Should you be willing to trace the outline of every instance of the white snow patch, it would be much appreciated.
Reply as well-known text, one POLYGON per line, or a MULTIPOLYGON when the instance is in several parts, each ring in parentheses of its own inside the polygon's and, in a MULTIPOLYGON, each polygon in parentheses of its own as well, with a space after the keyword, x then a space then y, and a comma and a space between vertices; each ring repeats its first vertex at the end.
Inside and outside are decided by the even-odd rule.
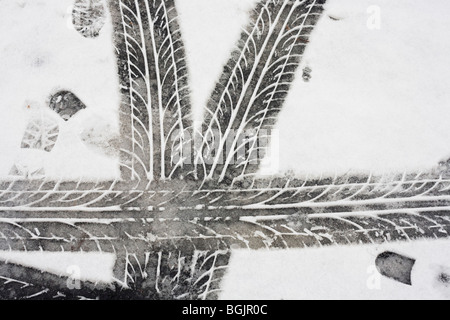
POLYGON ((65 253, 41 252, 4 252, 0 251, 0 260, 48 272, 56 275, 65 277, 74 276, 74 270, 79 270, 79 280, 84 281, 107 283, 113 283, 113 269, 116 258, 114 254, 100 253, 93 253, 69 252, 65 253))
MULTIPOLYGON (((94 39, 86 39, 70 26, 72 17, 70 9, 74 2, 70 0, 28 0, 16 1, 0 1, 0 26, 2 33, 0 40, 0 91, 2 95, 0 102, 0 150, 0 176, 7 176, 17 158, 26 157, 26 153, 20 151, 20 143, 33 110, 47 108, 49 96, 60 90, 69 90, 79 97, 87 107, 68 122, 60 122, 60 135, 56 147, 49 156, 45 158, 45 169, 47 178, 85 179, 111 179, 119 176, 118 159, 93 152, 82 144, 79 135, 85 128, 85 120, 94 117, 100 117, 112 125, 115 132, 119 132, 118 109, 120 101, 116 61, 112 39, 112 25, 109 18, 99 37, 94 39)), ((32 154, 29 159, 34 159, 32 154)))
POLYGON ((348 0, 328 0, 324 14, 313 33, 295 82, 280 117, 277 127, 280 131, 280 148, 279 159, 281 171, 291 170, 302 174, 344 173, 350 170, 378 172, 412 170, 426 170, 436 165, 439 161, 450 157, 450 127, 447 122, 450 117, 450 38, 445 36, 450 28, 448 14, 450 3, 445 0, 428 1, 348 0), (370 16, 366 9, 374 5, 381 9, 381 30, 368 30, 367 23, 370 16), (310 82, 304 82, 301 76, 302 69, 307 66, 313 70, 310 82), (334 22, 328 15, 343 19, 334 22))
POLYGON ((175 0, 179 18, 179 22, 185 46, 190 78, 191 100, 194 108, 193 113, 195 121, 201 121, 204 109, 222 73, 224 67, 228 61, 240 38, 242 30, 246 27, 249 22, 250 13, 256 4, 258 0, 175 0))
POLYGON ((233 252, 228 273, 225 277, 223 285, 223 292, 220 298, 226 300, 249 300, 254 299, 277 300, 284 299, 288 300, 303 299, 307 300, 322 299, 398 299, 402 300, 411 299, 450 299, 450 285, 438 281, 441 270, 449 270, 450 266, 450 244, 448 240, 424 240, 407 243, 392 243, 377 245, 345 246, 334 246, 317 248, 264 251, 237 250, 233 252), (380 275, 376 269, 375 260, 377 256, 386 251, 392 251, 417 260, 412 272, 412 286, 405 285, 380 275))

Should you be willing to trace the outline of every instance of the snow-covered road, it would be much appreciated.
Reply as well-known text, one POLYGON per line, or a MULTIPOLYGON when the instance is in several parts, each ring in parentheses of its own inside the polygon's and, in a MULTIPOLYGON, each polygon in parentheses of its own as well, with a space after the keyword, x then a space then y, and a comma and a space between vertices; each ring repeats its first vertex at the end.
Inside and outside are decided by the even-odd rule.
MULTIPOLYGON (((449 2, 445 0, 398 0, 329 0, 323 17, 318 24, 299 71, 310 67, 311 79, 305 82, 299 73, 288 97, 277 126, 280 138, 278 160, 280 172, 290 171, 300 176, 344 174, 348 172, 383 173, 410 171, 427 171, 450 157, 450 62, 450 38, 446 36, 450 26, 448 16, 449 2), (379 28, 369 28, 368 24, 379 9, 379 28)), ((119 176, 117 156, 102 149, 102 145, 117 138, 120 96, 110 17, 98 38, 82 38, 70 25, 72 0, 0 0, 0 156, 0 177, 7 178, 16 163, 29 168, 43 167, 47 178, 98 180, 114 179, 119 176), (21 141, 30 119, 54 115, 47 107, 50 96, 60 90, 72 90, 88 107, 68 122, 58 119, 60 126, 59 140, 51 154, 20 149, 21 141), (98 138, 85 142, 92 134, 98 138)), ((222 299, 288 299, 335 298, 450 299, 449 284, 435 283, 437 270, 442 266, 450 268, 450 240, 431 240, 356 247, 333 247, 316 249, 281 251, 235 252, 225 281, 222 299), (418 259, 412 286, 406 286, 382 277, 377 288, 368 288, 367 281, 378 274, 371 268, 377 255, 384 250, 392 250, 418 259)), ((248 13, 257 0, 176 0, 187 56, 194 113, 198 120, 227 59, 248 19, 248 13)), ((103 269, 84 268, 86 279, 109 280, 113 258, 109 255, 78 254, 71 257, 49 254, 1 253, 0 258, 65 274, 69 265, 98 261, 103 269)))

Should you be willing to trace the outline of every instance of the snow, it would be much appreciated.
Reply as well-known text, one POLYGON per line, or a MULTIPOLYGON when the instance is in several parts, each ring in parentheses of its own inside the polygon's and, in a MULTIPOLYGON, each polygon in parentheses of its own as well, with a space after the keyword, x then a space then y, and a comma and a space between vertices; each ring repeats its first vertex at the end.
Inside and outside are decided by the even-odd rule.
MULTIPOLYGON (((446 0, 435 0, 431 6, 426 0, 415 1, 413 6, 406 0, 393 2, 385 0, 329 0, 326 6, 326 13, 318 24, 299 71, 308 65, 312 70, 312 79, 306 83, 298 75, 276 127, 280 131, 279 150, 275 155, 281 171, 293 171, 299 174, 328 174, 364 171, 372 172, 426 170, 450 156, 447 146, 450 139, 450 128, 445 120, 450 116, 449 101, 450 45, 447 37, 441 37, 450 27, 445 12, 449 5, 446 0), (369 30, 367 23, 371 16, 366 9, 377 5, 381 11, 381 30, 369 30), (335 22, 327 15, 341 19, 335 22)), ((103 153, 81 141, 80 134, 90 130, 99 122, 111 125, 109 138, 118 134, 118 84, 109 19, 99 38, 86 39, 70 27, 70 0, 10 1, 0 0, 2 5, 0 26, 5 30, 15 30, 3 34, 0 40, 0 57, 4 62, 0 67, 0 91, 4 93, 0 103, 0 112, 6 115, 0 121, 0 134, 9 139, 0 139, 0 176, 7 175, 13 163, 26 156, 18 148, 31 111, 25 106, 46 111, 47 98, 58 89, 71 89, 89 107, 62 127, 59 145, 44 162, 48 177, 110 179, 119 175, 117 156, 103 153)), ((200 121, 202 111, 222 70, 238 40, 256 0, 176 0, 186 49, 195 119, 200 121)))
POLYGON ((0 26, 2 33, 0 40, 0 91, 2 95, 0 102, 0 137, 0 147, 2 151, 0 155, 0 176, 6 177, 15 161, 43 162, 47 178, 60 179, 113 179, 119 176, 118 159, 93 151, 81 141, 80 134, 96 123, 110 124, 113 135, 118 133, 118 108, 120 100, 116 67, 116 60, 112 43, 112 26, 109 20, 99 37, 95 39, 86 39, 71 27, 71 6, 73 2, 69 0, 48 0, 22 1, 0 0, 0 26), (33 152, 29 153, 20 149, 20 143, 29 120, 35 113, 43 113, 52 116, 52 112, 47 107, 50 96, 63 88, 69 90, 79 97, 88 108, 66 123, 60 119, 60 134, 58 143, 52 153, 36 159, 33 152), (92 119, 99 120, 93 123, 92 119))
POLYGON ((227 63, 231 52, 235 47, 243 29, 248 23, 249 14, 258 0, 175 0, 179 16, 179 22, 183 37, 190 76, 191 96, 195 121, 202 121, 203 110, 223 70, 223 66, 227 63))
POLYGON ((223 291, 220 298, 224 300, 278 300, 283 299, 287 300, 296 299, 306 300, 323 299, 354 300, 362 299, 366 300, 393 299, 405 300, 424 299, 450 299, 450 285, 437 281, 442 270, 450 270, 450 242, 446 240, 424 241, 405 243, 391 243, 379 245, 347 246, 333 246, 320 248, 295 249, 275 251, 258 251, 238 250, 233 253, 230 264, 229 272, 225 277, 223 284, 223 291), (387 251, 392 251, 417 260, 412 270, 412 286, 405 285, 380 275, 375 266, 375 260, 378 255, 387 251))
POLYGON ((300 174, 344 173, 348 171, 370 171, 374 172, 426 170, 435 166, 439 161, 450 157, 450 128, 447 123, 450 113, 450 91, 450 39, 444 36, 450 28, 450 22, 447 14, 450 4, 444 0, 430 1, 346 0, 329 0, 327 4, 325 13, 314 32, 313 40, 309 45, 301 67, 309 66, 312 70, 312 78, 307 84, 298 76, 282 112, 278 124, 280 132, 280 171, 291 170, 300 174), (366 25, 371 15, 366 11, 372 5, 380 8, 380 30, 371 30, 366 25), (334 22, 327 15, 343 19, 334 22))
POLYGON ((0 260, 10 263, 18 264, 27 267, 32 267, 36 269, 43 270, 57 275, 66 276, 78 276, 77 280, 106 283, 112 283, 113 276, 112 272, 115 261, 115 255, 104 253, 74 253, 70 252, 66 253, 42 252, 0 252, 0 260), (75 269, 78 274, 75 274, 75 269))
MULTIPOLYGON (((326 13, 318 24, 280 118, 277 127, 280 132, 279 153, 271 155, 278 158, 279 170, 313 175, 368 171, 373 172, 427 170, 449 156, 450 127, 446 124, 450 114, 450 94, 447 89, 450 84, 450 41, 448 37, 442 37, 450 28, 446 13, 450 5, 446 0, 428 1, 420 0, 411 5, 411 0, 390 1, 386 0, 328 0, 326 7, 326 13), (366 27, 373 11, 367 11, 370 6, 380 7, 380 30, 372 30, 366 27), (307 83, 302 80, 301 71, 306 65, 312 69, 312 79, 307 83), (328 15, 342 19, 338 21, 331 20, 328 15)), ((192 99, 197 120, 206 103, 229 55, 239 39, 240 29, 245 25, 249 10, 254 4, 255 0, 177 0, 181 29, 183 33, 191 79, 192 99)))
MULTIPOLYGON (((323 17, 318 24, 299 71, 307 66, 313 70, 310 82, 304 82, 299 73, 277 125, 279 132, 279 153, 275 155, 282 171, 290 170, 300 174, 344 173, 350 171, 367 171, 378 172, 412 170, 427 170, 450 155, 450 127, 447 123, 450 115, 450 63, 450 39, 445 36, 450 28, 450 21, 446 15, 450 6, 447 0, 408 0, 329 0, 323 17), (366 8, 375 5, 381 9, 381 30, 371 30, 366 26, 370 15, 366 8), (328 15, 341 20, 332 20, 328 15)), ((103 150, 104 142, 117 136, 119 98, 110 16, 98 39, 86 39, 70 27, 72 0, 0 0, 0 62, 0 114, 0 176, 5 178, 16 161, 44 167, 48 178, 103 180, 117 178, 119 173, 117 155, 103 150), (53 115, 46 106, 51 94, 63 89, 72 90, 88 107, 66 123, 59 119, 61 133, 55 149, 49 155, 20 149, 20 143, 29 120, 36 114, 53 115), (104 135, 90 145, 83 142, 90 132, 98 132, 104 135)), ((242 299, 385 298, 450 298, 448 288, 435 283, 436 270, 442 266, 449 267, 449 240, 350 247, 335 247, 282 251, 234 251, 222 298, 242 299), (367 285, 376 255, 385 250, 394 250, 417 259, 412 288, 381 277, 380 289, 369 290, 367 285)), ((187 55, 195 119, 200 121, 202 111, 221 72, 247 21, 248 14, 256 0, 176 0, 187 55)), ((11 253, 0 253, 0 258, 64 275, 70 265, 82 266, 84 277, 107 282, 111 280, 113 258, 108 255, 53 253, 11 253)))

